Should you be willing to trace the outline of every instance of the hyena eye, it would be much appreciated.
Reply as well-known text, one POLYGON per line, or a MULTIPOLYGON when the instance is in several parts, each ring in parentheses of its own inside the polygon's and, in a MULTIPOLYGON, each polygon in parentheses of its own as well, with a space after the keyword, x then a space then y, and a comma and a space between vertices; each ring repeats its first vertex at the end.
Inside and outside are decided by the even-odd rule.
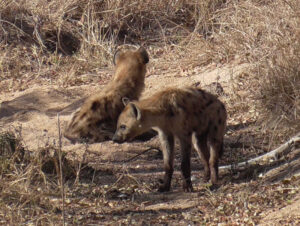
POLYGON ((126 129, 126 125, 120 125, 120 129, 122 130, 126 129))

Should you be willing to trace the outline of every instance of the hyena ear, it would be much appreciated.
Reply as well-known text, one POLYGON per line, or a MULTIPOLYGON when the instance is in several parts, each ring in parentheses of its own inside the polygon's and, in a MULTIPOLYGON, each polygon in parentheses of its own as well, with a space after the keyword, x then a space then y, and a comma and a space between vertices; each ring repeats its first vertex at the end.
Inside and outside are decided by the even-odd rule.
POLYGON ((131 100, 127 97, 122 97, 122 101, 125 107, 130 101, 131 100))
POLYGON ((131 103, 130 102, 130 106, 133 113, 136 119, 139 120, 141 119, 141 111, 140 110, 135 104, 131 103))
POLYGON ((144 47, 141 46, 138 50, 139 54, 140 53, 143 60, 143 63, 146 64, 149 62, 149 56, 147 52, 144 47))
POLYGON ((116 65, 116 62, 119 57, 121 53, 121 49, 120 48, 116 50, 113 57, 113 64, 116 65))

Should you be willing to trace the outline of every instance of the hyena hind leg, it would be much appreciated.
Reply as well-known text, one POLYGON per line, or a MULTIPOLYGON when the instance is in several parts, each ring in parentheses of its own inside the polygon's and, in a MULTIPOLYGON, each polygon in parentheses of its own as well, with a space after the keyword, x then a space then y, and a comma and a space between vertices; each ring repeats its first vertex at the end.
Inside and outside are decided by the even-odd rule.
POLYGON ((197 135, 194 131, 192 138, 194 146, 199 156, 204 168, 204 182, 208 182, 210 178, 210 169, 209 164, 210 154, 207 142, 207 134, 199 135, 197 135))
POLYGON ((223 151, 223 141, 218 141, 214 140, 216 141, 210 142, 210 154, 209 165, 211 173, 211 181, 213 185, 216 185, 218 180, 218 168, 219 158, 223 151))
POLYGON ((192 192, 193 190, 191 179, 191 169, 190 165, 191 153, 191 143, 189 139, 187 142, 187 139, 180 139, 181 158, 181 170, 184 181, 183 183, 183 187, 184 191, 188 192, 192 192))
POLYGON ((162 132, 160 132, 160 139, 162 147, 163 153, 164 168, 165 172, 163 183, 159 188, 158 191, 161 192, 165 192, 170 190, 171 182, 172 177, 174 169, 173 167, 174 157, 174 138, 172 134, 166 134, 162 132))

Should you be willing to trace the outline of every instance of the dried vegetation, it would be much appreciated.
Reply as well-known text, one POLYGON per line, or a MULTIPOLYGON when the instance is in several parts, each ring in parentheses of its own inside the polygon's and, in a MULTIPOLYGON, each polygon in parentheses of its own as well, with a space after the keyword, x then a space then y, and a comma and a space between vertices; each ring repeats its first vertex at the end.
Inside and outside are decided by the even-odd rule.
MULTIPOLYGON (((23 90, 35 84, 61 85, 66 87, 93 82, 93 77, 104 67, 110 67, 112 54, 117 45, 125 43, 134 44, 142 44, 148 47, 155 68, 172 70, 177 64, 184 68, 213 64, 247 63, 248 67, 232 84, 233 94, 227 101, 229 115, 242 124, 257 124, 256 131, 250 131, 260 133, 268 147, 278 144, 300 130, 300 5, 298 0, 247 0, 163 1, 152 1, 118 0, 114 1, 80 0, 7 0, 0 2, 0 93, 23 90)), ((85 166, 87 170, 82 172, 83 164, 76 162, 71 163, 63 157, 65 167, 63 171, 65 181, 66 211, 61 207, 58 159, 56 145, 47 145, 38 153, 32 153, 24 148, 20 131, 0 133, 0 223, 14 225, 21 224, 54 224, 62 222, 61 211, 66 213, 66 222, 70 224, 109 223, 139 224, 172 223, 213 225, 222 222, 226 224, 256 224, 261 220, 266 209, 285 206, 299 190, 299 178, 294 178, 272 185, 266 185, 259 180, 251 181, 253 174, 246 180, 235 180, 233 176, 225 177, 227 183, 216 192, 210 192, 205 186, 195 183, 198 194, 192 194, 184 201, 188 201, 187 207, 175 207, 182 196, 171 199, 172 195, 155 195, 153 191, 155 186, 149 176, 136 178, 131 175, 125 170, 117 173, 110 169, 99 172, 85 166), (109 182, 98 182, 94 180, 95 175, 109 175, 109 182), (175 208, 163 208, 160 202, 167 202, 175 208)), ((225 156, 225 162, 232 162, 232 156, 225 156)), ((298 219, 291 219, 292 223, 300 223, 298 219)), ((288 218, 284 223, 291 223, 288 218)))

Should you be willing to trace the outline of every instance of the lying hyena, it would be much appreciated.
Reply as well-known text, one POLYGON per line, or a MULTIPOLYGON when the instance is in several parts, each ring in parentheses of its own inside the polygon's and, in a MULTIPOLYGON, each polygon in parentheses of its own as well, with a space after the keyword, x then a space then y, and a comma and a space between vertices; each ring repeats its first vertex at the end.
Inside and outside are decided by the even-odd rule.
POLYGON ((173 172, 174 146, 174 137, 177 136, 180 142, 182 159, 181 162, 181 169, 184 179, 183 187, 185 191, 192 191, 190 163, 191 148, 193 143, 195 148, 200 155, 204 166, 205 176, 206 182, 210 178, 213 185, 216 185, 218 177, 218 160, 221 156, 223 152, 223 139, 225 130, 227 114, 223 103, 213 95, 200 89, 194 88, 189 88, 181 89, 171 88, 157 93, 151 97, 138 101, 128 103, 119 117, 117 125, 117 129, 113 138, 113 141, 121 143, 125 141, 129 141, 138 135, 152 128, 158 131, 162 145, 165 172, 164 181, 158 191, 169 191, 173 172), (210 149, 208 148, 209 143, 210 149))
POLYGON ((125 97, 135 100, 137 100, 144 88, 144 82, 146 70, 146 65, 149 61, 149 55, 143 47, 141 47, 135 51, 131 50, 120 50, 115 53, 114 58, 114 63, 116 67, 114 76, 111 82, 100 92, 90 97, 86 100, 81 108, 74 113, 70 122, 64 132, 64 136, 73 142, 77 141, 82 142, 82 141, 89 142, 99 142, 112 139, 112 137, 116 129, 117 120, 119 115, 124 108, 124 104, 122 102, 122 98, 125 97))

